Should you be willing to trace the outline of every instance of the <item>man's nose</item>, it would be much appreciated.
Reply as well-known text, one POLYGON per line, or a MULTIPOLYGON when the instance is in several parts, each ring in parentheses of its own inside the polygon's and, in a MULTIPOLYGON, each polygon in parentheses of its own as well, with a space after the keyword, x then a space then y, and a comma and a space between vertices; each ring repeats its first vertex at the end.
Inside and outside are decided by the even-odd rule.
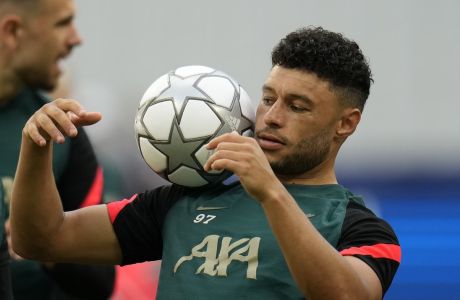
POLYGON ((284 124, 286 116, 285 115, 285 109, 282 103, 278 100, 271 105, 264 117, 264 122, 268 125, 274 127, 282 127, 284 124))
POLYGON ((75 26, 72 26, 71 31, 71 33, 68 42, 69 46, 74 47, 79 45, 83 42, 82 38, 80 34, 75 26))

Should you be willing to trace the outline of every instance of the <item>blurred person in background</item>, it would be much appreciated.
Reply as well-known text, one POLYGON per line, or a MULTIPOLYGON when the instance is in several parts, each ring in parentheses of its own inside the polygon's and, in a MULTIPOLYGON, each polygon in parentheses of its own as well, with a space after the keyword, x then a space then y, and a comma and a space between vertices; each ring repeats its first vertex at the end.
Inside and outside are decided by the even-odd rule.
POLYGON ((256 113, 255 139, 232 133, 222 135, 209 142, 208 149, 216 149, 205 165, 206 170, 229 170, 237 176, 233 182, 192 189, 174 185, 166 185, 117 202, 84 208, 70 212, 63 212, 51 170, 54 143, 63 144, 66 136, 77 137, 78 127, 92 125, 101 119, 100 113, 85 111, 79 102, 71 99, 59 99, 42 107, 32 116, 24 127, 18 170, 13 188, 11 215, 14 247, 24 256, 46 260, 119 264, 132 264, 149 260, 162 260, 158 297, 164 299, 239 299, 251 297, 265 299, 381 299, 390 286, 399 265, 401 254, 398 240, 390 225, 366 208, 362 199, 338 183, 335 172, 335 160, 341 146, 354 132, 361 119, 361 114, 369 94, 372 76, 369 66, 358 45, 339 34, 319 28, 302 28, 289 34, 279 42, 272 52, 272 67, 262 88, 262 97, 256 113))
MULTIPOLYGON (((81 39, 74 24, 75 9, 73 0, 0 0, 0 174, 4 190, 6 206, 9 200, 19 154, 21 131, 28 118, 38 109, 50 101, 44 92, 50 92, 55 88, 62 71, 59 66, 60 62, 70 54, 73 48, 81 44, 81 39)), ((10 248, 13 292, 16 299, 108 299, 113 291, 115 273, 114 267, 71 264, 40 263, 20 258, 10 248)), ((86 133, 82 130, 77 138, 70 140, 54 149, 53 174, 64 210, 72 210, 86 206, 100 204, 103 199, 103 173, 86 133)), ((6 234, 11 234, 8 220, 5 227, 6 234)))
MULTIPOLYGON (((0 299, 5 300, 9 300, 13 299, 12 293, 11 280, 9 261, 8 246, 6 240, 6 236, 4 232, 4 227, 0 225, 0 242, 1 240, 0 249, 0 299)), ((3 186, 4 185, 0 184, 0 221, 2 225, 5 221, 7 205, 5 205, 4 198, 3 186)))

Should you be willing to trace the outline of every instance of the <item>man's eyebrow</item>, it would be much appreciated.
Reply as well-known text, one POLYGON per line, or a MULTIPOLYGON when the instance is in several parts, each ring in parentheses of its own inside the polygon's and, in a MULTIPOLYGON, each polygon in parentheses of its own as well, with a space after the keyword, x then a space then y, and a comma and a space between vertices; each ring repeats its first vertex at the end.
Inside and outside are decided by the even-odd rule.
POLYGON ((266 84, 265 83, 262 87, 262 91, 273 92, 275 91, 274 88, 271 87, 266 84))
POLYGON ((56 23, 57 26, 63 26, 71 23, 74 19, 74 15, 68 15, 70 16, 62 17, 64 18, 58 20, 56 23))
POLYGON ((308 96, 294 93, 290 93, 285 96, 287 100, 293 100, 298 99, 303 101, 307 103, 308 104, 314 104, 314 102, 308 96))
MULTIPOLYGON (((289 100, 293 100, 298 99, 303 101, 311 105, 314 103, 308 96, 295 93, 290 93, 286 95, 285 94, 285 98, 289 100)), ((275 93, 275 89, 268 85, 264 84, 262 87, 263 92, 270 92, 275 93)))

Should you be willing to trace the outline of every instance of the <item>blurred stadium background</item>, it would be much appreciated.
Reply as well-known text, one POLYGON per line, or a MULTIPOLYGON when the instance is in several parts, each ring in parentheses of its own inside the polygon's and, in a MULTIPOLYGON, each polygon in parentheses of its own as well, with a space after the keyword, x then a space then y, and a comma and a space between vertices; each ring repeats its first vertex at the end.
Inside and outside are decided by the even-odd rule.
POLYGON ((386 299, 460 299, 460 99, 458 89, 460 82, 460 2, 455 0, 435 1, 376 1, 238 0, 156 1, 152 0, 122 1, 99 0, 95 1, 76 1, 78 12, 77 21, 85 42, 66 65, 71 84, 72 95, 84 103, 88 109, 102 111, 104 121, 88 130, 107 169, 112 169, 120 175, 117 182, 122 182, 124 196, 164 183, 142 161, 134 140, 133 124, 137 105, 145 89, 160 75, 179 66, 195 64, 206 65, 225 71, 239 81, 256 103, 260 94, 260 88, 270 67, 270 52, 275 43, 288 32, 303 26, 314 25, 340 32, 357 41, 370 61, 375 81, 359 129, 343 148, 338 163, 338 173, 341 183, 364 195, 370 206, 391 223, 398 234, 403 248, 402 264, 386 299))

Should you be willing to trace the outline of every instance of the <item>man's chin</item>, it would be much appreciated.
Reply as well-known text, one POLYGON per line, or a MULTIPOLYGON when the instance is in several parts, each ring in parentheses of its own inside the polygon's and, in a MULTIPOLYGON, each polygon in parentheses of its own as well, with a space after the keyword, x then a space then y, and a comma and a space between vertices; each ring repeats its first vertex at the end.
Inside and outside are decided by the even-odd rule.
POLYGON ((26 72, 24 70, 21 75, 21 79, 24 84, 31 88, 36 89, 42 90, 48 92, 52 91, 56 88, 60 76, 59 73, 47 74, 43 74, 43 72, 38 72, 30 70, 26 72))
POLYGON ((43 81, 39 82, 30 85, 33 86, 33 87, 49 93, 49 92, 53 92, 56 89, 57 85, 57 80, 55 81, 43 81))

